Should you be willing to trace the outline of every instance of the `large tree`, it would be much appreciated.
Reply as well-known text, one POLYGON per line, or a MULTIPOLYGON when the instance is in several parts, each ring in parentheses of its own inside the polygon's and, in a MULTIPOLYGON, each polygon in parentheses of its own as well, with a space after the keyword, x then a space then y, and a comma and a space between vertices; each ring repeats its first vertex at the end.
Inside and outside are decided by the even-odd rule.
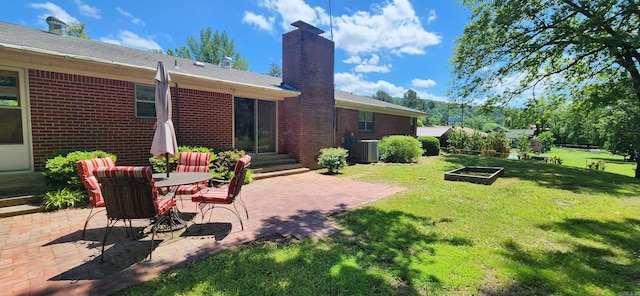
MULTIPOLYGON (((565 94, 575 99, 589 100, 594 97, 582 94, 589 86, 613 83, 626 86, 634 96, 628 97, 607 96, 601 103, 613 105, 619 100, 631 99, 634 105, 640 106, 640 40, 638 36, 640 29, 640 0, 462 0, 462 4, 471 11, 471 22, 465 26, 464 34, 458 38, 453 60, 452 95, 459 98, 486 98, 486 104, 508 103, 511 99, 543 91, 565 94), (508 83, 511 87, 504 90, 508 83)), ((640 179, 640 157, 635 176, 640 179)))
POLYGON ((222 33, 212 32, 211 27, 201 29, 199 40, 192 36, 187 38, 187 46, 183 46, 179 47, 174 50, 168 49, 167 52, 168 55, 177 56, 185 58, 218 65, 224 57, 230 57, 233 61, 233 69, 248 70, 249 66, 247 59, 235 50, 235 42, 229 38, 228 34, 224 30, 222 33))

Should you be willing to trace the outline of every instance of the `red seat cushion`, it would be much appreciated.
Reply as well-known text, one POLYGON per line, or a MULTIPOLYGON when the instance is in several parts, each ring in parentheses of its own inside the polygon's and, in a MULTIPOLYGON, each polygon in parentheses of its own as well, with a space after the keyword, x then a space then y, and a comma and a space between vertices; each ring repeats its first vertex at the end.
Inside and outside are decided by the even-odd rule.
POLYGON ((202 185, 200 184, 191 184, 189 185, 180 185, 176 191, 176 194, 181 195, 191 195, 196 193, 200 191, 202 187, 202 185))
POLYGON ((166 212, 170 210, 172 207, 176 206, 176 202, 178 202, 174 199, 158 199, 157 198, 156 203, 158 210, 158 216, 162 216, 166 214, 166 212))
POLYGON ((210 203, 229 203, 232 201, 228 197, 228 189, 225 188, 221 189, 206 188, 208 189, 201 190, 197 193, 191 196, 192 202, 196 202, 201 203, 199 202, 210 203))

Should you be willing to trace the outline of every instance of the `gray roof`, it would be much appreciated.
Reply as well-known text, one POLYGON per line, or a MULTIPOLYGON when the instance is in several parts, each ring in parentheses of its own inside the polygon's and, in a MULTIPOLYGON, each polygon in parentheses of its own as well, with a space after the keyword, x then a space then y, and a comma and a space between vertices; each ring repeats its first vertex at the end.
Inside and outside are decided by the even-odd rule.
POLYGON ((194 61, 144 50, 130 48, 123 46, 98 41, 79 38, 71 36, 63 36, 54 34, 47 31, 1 22, 0 23, 0 47, 11 48, 60 56, 66 56, 112 64, 121 64, 133 67, 155 70, 159 61, 163 61, 170 72, 206 78, 213 80, 226 81, 266 88, 282 90, 291 90, 290 88, 281 86, 282 79, 276 77, 239 70, 223 68, 217 65, 207 64, 203 67, 194 65, 194 61))
POLYGON ((523 134, 525 134, 529 137, 532 137, 534 134, 535 130, 531 129, 513 129, 515 130, 510 130, 506 131, 506 138, 510 139, 514 139, 519 137, 523 134))
POLYGON ((347 102, 363 105, 371 106, 389 110, 389 111, 393 111, 412 114, 414 116, 426 116, 427 114, 419 110, 414 109, 371 98, 352 94, 344 91, 336 90, 334 95, 335 99, 347 102))
MULTIPOLYGON (((195 61, 138 49, 87 39, 58 35, 45 31, 4 22, 0 22, 0 49, 1 47, 48 54, 58 56, 64 56, 110 64, 117 64, 155 71, 158 61, 163 61, 171 74, 176 73, 208 79, 252 86, 262 88, 278 90, 291 91, 292 96, 297 96, 299 91, 286 85, 282 85, 282 79, 276 77, 239 70, 223 68, 217 65, 205 63, 204 67, 195 65, 195 61)), ((426 113, 413 109, 341 91, 335 91, 335 99, 378 108, 383 108, 395 113, 399 112, 414 116, 425 116, 426 113)))

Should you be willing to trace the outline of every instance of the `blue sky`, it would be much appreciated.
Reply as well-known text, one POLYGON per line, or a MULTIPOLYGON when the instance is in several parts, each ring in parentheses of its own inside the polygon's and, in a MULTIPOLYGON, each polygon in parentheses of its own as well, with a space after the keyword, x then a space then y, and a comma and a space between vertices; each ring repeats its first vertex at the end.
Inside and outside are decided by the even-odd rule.
POLYGON ((409 89, 414 89, 422 99, 445 101, 450 75, 449 59, 451 58, 454 39, 461 35, 470 14, 452 0, 339 1, 319 0, 247 0, 225 1, 200 0, 178 1, 161 0, 149 1, 106 1, 74 0, 36 1, 5 1, 0 12, 0 21, 47 30, 45 18, 52 15, 69 22, 76 21, 85 23, 88 35, 93 39, 140 49, 172 49, 185 44, 188 36, 198 37, 202 28, 210 27, 215 31, 226 31, 235 42, 236 50, 247 58, 252 72, 267 73, 271 63, 281 64, 281 35, 293 29, 291 22, 302 20, 326 31, 324 36, 335 41, 336 50, 335 69, 335 88, 365 96, 371 96, 379 89, 399 98, 409 89))

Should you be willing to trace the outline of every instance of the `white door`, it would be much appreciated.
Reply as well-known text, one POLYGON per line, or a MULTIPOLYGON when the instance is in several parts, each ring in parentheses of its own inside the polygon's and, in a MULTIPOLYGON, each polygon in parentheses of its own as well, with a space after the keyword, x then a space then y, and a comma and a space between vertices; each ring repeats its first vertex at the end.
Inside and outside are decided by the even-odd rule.
POLYGON ((24 71, 19 69, 0 67, 0 172, 23 171, 32 169, 31 162, 31 152, 29 140, 28 107, 28 102, 26 96, 26 85, 24 77, 24 71))

